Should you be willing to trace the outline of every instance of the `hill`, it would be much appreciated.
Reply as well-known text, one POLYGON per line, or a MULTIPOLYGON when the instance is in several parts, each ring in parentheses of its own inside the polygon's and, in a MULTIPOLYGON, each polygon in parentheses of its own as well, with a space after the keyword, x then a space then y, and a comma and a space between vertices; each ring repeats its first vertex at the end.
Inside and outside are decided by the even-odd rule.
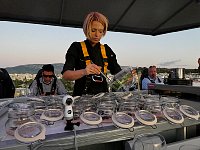
MULTIPOLYGON (((13 73, 22 74, 28 73, 32 74, 36 74, 37 73, 39 69, 41 69, 44 64, 29 64, 25 65, 22 65, 11 67, 4 68, 8 71, 9 74, 15 74, 13 73)), ((64 63, 63 65, 63 63, 56 63, 51 65, 55 66, 54 67, 54 69, 56 74, 60 74, 63 68, 64 63)))
MULTIPOLYGON (((22 65, 11 67, 4 68, 10 73, 8 74, 15 74, 13 73, 22 74, 28 73, 32 74, 36 74, 37 73, 39 69, 41 69, 44 64, 29 64, 25 65, 22 65)), ((53 64, 55 71, 56 74, 60 74, 63 68, 64 63, 56 63, 54 64, 53 64)), ((198 69, 185 69, 185 73, 187 74, 188 73, 198 73, 198 69)), ((158 73, 162 73, 169 72, 169 69, 167 68, 158 68, 158 73)), ((142 70, 143 67, 138 67, 139 70, 142 70)), ((128 66, 121 66, 122 69, 128 66)))

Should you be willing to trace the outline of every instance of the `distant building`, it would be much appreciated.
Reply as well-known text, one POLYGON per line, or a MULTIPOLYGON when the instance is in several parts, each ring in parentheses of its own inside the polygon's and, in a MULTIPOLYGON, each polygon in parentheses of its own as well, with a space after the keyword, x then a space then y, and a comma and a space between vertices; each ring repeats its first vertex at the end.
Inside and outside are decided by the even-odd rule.
POLYGON ((29 92, 28 88, 16 88, 15 95, 15 97, 26 96, 30 93, 29 92))
POLYGON ((12 79, 13 80, 30 80, 35 78, 36 74, 31 74, 25 73, 27 74, 10 74, 10 76, 12 79))
MULTIPOLYGON (((32 74, 26 73, 24 74, 10 74, 11 79, 14 80, 23 80, 21 81, 26 80, 30 80, 35 78, 36 74, 32 74)), ((62 75, 60 74, 58 74, 56 75, 58 79, 61 79, 62 77, 62 75)))

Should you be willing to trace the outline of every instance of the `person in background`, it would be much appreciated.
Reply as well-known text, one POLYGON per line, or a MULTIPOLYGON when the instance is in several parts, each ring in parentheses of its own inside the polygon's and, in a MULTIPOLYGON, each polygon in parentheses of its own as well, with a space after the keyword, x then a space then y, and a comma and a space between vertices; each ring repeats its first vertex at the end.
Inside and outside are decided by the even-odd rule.
POLYGON ((0 68, 0 98, 13 98, 15 93, 15 87, 11 78, 9 74, 6 69, 0 68))
POLYGON ((148 77, 148 68, 146 67, 144 67, 141 72, 141 75, 139 79, 139 87, 138 87, 141 91, 142 89, 142 81, 143 79, 148 77))
POLYGON ((65 88, 62 82, 58 79, 57 78, 54 73, 54 66, 50 64, 45 64, 47 65, 43 65, 42 69, 38 71, 38 74, 37 74, 35 79, 34 80, 31 84, 29 88, 30 88, 30 95, 37 96, 42 95, 40 96, 55 95, 63 95, 67 93, 65 88))
POLYGON ((200 57, 198 60, 198 66, 199 64, 198 68, 198 72, 200 75, 200 57))
POLYGON ((75 80, 75 83, 73 92, 73 96, 80 96, 83 94, 89 94, 93 95, 102 92, 108 92, 108 85, 106 79, 101 73, 107 74, 107 69, 113 75, 121 71, 121 68, 117 61, 115 53, 112 50, 107 44, 101 44, 100 41, 102 37, 106 35, 107 30, 108 26, 108 21, 106 17, 102 14, 98 12, 90 12, 86 17, 83 24, 83 30, 87 40, 80 42, 73 42, 69 48, 66 54, 65 58, 65 62, 62 73, 65 80, 75 80))
POLYGON ((143 79, 142 82, 142 90, 148 90, 148 84, 151 83, 163 83, 159 77, 157 77, 157 70, 156 66, 150 66, 148 69, 148 76, 143 79))

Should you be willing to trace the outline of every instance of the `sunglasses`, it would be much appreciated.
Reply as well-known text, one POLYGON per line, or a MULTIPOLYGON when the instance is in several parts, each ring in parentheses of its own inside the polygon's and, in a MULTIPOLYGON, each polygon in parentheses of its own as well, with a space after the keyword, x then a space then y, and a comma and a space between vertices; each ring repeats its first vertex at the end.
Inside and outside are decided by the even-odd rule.
POLYGON ((43 74, 43 77, 47 77, 45 78, 49 77, 50 78, 54 77, 54 75, 47 75, 43 74))

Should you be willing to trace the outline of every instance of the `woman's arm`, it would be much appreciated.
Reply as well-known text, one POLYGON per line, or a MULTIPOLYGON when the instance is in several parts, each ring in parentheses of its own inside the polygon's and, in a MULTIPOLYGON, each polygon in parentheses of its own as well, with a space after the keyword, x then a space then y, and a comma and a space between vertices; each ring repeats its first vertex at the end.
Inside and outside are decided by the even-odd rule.
POLYGON ((76 71, 70 70, 68 70, 63 73, 63 77, 65 80, 69 80, 71 81, 79 79, 86 75, 93 74, 100 74, 101 68, 102 67, 95 65, 97 64, 91 64, 87 65, 85 69, 75 70, 76 71))
POLYGON ((78 70, 72 71, 73 70, 68 70, 63 73, 63 78, 66 80, 70 80, 71 81, 79 79, 86 75, 87 75, 86 69, 80 69, 82 70, 78 70))

